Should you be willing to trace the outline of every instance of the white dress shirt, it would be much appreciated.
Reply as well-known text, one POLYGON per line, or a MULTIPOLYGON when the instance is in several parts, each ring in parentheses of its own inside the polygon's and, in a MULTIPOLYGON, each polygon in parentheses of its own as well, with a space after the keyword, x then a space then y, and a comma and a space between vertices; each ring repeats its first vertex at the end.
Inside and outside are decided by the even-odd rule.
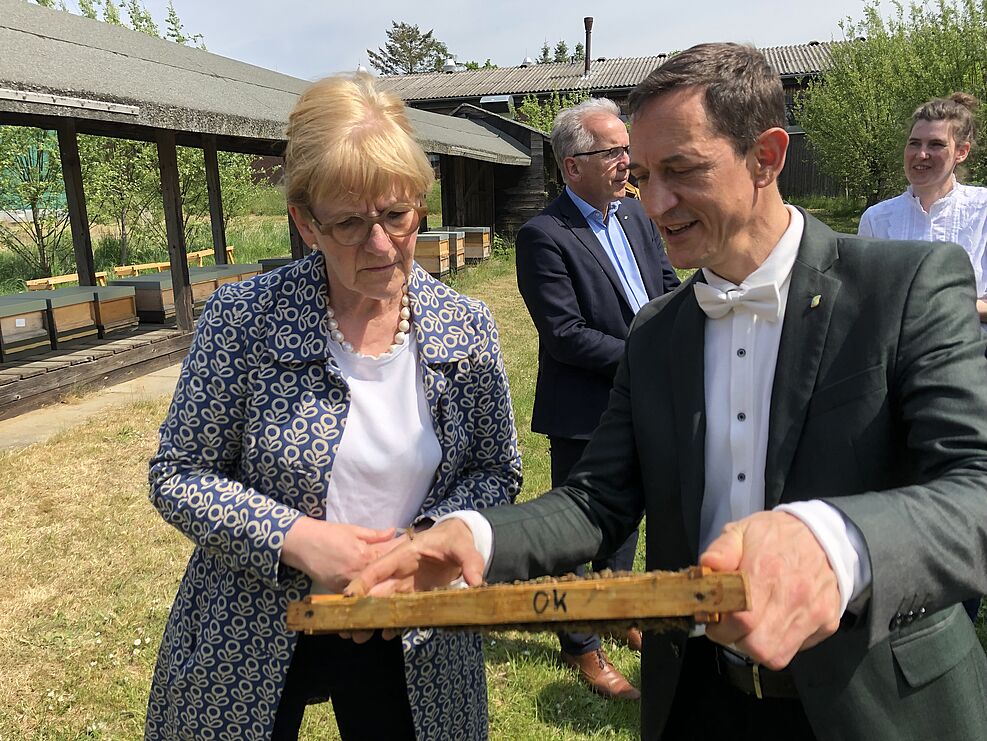
MULTIPOLYGON (((771 393, 791 275, 804 228, 803 214, 789 206, 790 225, 762 265, 738 286, 704 268, 705 281, 718 293, 740 295, 755 287, 770 286, 778 301, 772 319, 748 310, 742 300, 718 318, 707 318, 705 340, 705 370, 704 383, 706 404, 705 485, 700 534, 701 552, 720 534, 724 525, 764 510, 764 481, 771 393)), ((819 499, 780 505, 774 509, 795 515, 809 527, 823 548, 838 580, 842 613, 849 602, 870 586, 871 575, 863 539, 856 527, 837 510, 819 499)), ((465 520, 473 532, 475 544, 489 566, 492 549, 492 530, 487 520, 474 511, 450 515, 465 520)))
POLYGON ((861 217, 858 232, 860 236, 890 239, 952 242, 962 246, 969 256, 975 274, 978 298, 987 297, 987 214, 987 188, 960 184, 954 180, 953 188, 931 206, 928 212, 923 209, 919 198, 914 195, 911 186, 902 194, 867 209, 861 217))

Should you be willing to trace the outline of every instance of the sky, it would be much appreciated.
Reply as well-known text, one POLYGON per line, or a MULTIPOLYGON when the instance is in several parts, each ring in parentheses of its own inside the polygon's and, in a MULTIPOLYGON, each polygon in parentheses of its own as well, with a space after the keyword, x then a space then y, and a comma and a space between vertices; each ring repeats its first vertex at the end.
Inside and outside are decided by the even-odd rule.
MULTIPOLYGON (((500 66, 518 66, 526 55, 537 57, 544 42, 566 41, 570 49, 584 39, 583 16, 593 16, 592 58, 642 56, 683 49, 703 41, 737 41, 764 47, 843 39, 838 23, 848 17, 858 20, 863 16, 864 0, 703 0, 675 3, 652 0, 537 2, 529 0, 432 0, 425 2, 378 0, 371 2, 322 0, 172 0, 186 32, 202 34, 208 51, 305 79, 315 79, 336 72, 370 66, 366 50, 383 46, 392 20, 418 25, 424 32, 430 28, 461 62, 490 60, 500 66)), ((144 4, 163 30, 167 0, 144 0, 144 4)), ((67 0, 69 8, 77 11, 77 3, 67 0)))

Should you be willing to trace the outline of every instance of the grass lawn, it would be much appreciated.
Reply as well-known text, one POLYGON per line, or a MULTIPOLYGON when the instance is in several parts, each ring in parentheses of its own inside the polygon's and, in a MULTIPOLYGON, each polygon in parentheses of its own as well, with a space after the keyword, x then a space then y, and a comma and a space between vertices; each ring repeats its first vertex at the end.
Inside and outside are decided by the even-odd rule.
MULTIPOLYGON (((157 429, 166 411, 167 400, 126 406, 94 416, 85 426, 19 452, 0 455, 0 546, 6 571, 0 589, 0 740, 140 739, 150 675, 166 616, 192 546, 162 521, 147 501, 146 462, 157 447, 157 429)), ((555 666, 557 643, 552 634, 498 633, 485 638, 492 737, 498 740, 637 739, 638 732, 637 704, 608 703, 584 690, 569 673, 555 666)), ((453 281, 459 290, 486 300, 498 321, 512 392, 525 467, 524 499, 547 489, 549 474, 546 440, 529 432, 536 367, 536 335, 516 290, 513 261, 508 253, 459 275, 453 281)), ((338 739, 328 704, 309 710, 303 728, 302 739, 338 739)), ((622 647, 607 645, 613 659, 633 682, 639 681, 638 658, 622 647)))

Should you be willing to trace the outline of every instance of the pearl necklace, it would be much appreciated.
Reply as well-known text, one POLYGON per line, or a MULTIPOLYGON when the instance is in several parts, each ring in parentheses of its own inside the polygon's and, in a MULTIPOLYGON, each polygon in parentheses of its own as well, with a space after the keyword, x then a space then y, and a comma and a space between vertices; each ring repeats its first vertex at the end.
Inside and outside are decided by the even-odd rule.
MULTIPOLYGON (((407 282, 402 287, 400 317, 391 347, 385 354, 392 352, 406 342, 410 326, 411 313, 407 282)), ((339 322, 335 318, 335 312, 327 300, 328 325, 330 332, 330 338, 341 346, 344 351, 356 354, 362 354, 356 353, 351 343, 345 339, 343 332, 339 328, 339 322)))

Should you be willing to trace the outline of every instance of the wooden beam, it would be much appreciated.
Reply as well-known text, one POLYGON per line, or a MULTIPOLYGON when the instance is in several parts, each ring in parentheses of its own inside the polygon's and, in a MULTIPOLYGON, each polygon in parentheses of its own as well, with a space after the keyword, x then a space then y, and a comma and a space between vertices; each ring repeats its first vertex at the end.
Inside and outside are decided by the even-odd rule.
POLYGON ((216 135, 204 134, 202 138, 205 168, 215 260, 216 265, 227 264, 226 247, 226 238, 218 160, 216 135))
POLYGON ((69 214, 79 285, 96 286, 95 268, 78 146, 76 128, 74 119, 65 119, 58 122, 57 133, 66 197, 69 214))
POLYGON ((689 618, 698 623, 718 622, 720 614, 750 609, 750 593, 745 575, 740 572, 713 572, 695 567, 681 572, 624 573, 602 578, 567 578, 485 586, 469 589, 444 589, 383 597, 328 595, 311 595, 303 601, 288 603, 287 629, 313 633, 423 627, 476 627, 555 631, 561 626, 607 621, 629 621, 647 624, 656 619, 689 618))
POLYGON ((176 322, 178 329, 189 333, 193 327, 192 294, 190 284, 186 250, 175 136, 174 131, 159 131, 157 137, 157 144, 163 201, 176 314, 176 322))
POLYGON ((307 247, 304 243, 295 223, 293 218, 288 214, 288 220, 290 240, 291 255, 293 259, 300 259, 306 256, 309 251, 307 247))

